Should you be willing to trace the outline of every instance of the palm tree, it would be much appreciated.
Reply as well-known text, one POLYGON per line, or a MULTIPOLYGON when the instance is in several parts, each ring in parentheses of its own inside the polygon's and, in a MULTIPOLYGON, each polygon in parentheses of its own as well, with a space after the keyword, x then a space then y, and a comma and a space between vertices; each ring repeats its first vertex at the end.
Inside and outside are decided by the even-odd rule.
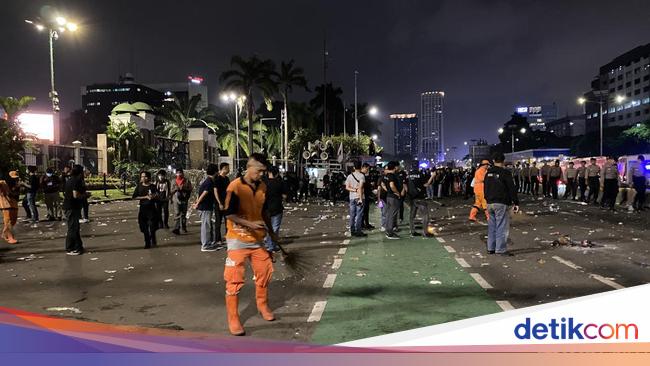
MULTIPOLYGON (((233 56, 231 60, 231 65, 233 69, 223 72, 219 80, 225 83, 226 88, 241 91, 246 97, 246 102, 248 120, 254 121, 254 98, 260 92, 269 110, 271 107, 271 97, 277 91, 277 86, 272 77, 275 72, 275 64, 270 60, 263 60, 255 56, 245 59, 239 56, 233 56)), ((253 124, 248 124, 247 145, 248 151, 252 153, 254 143, 252 130, 253 124)))
POLYGON ((14 122, 17 116, 29 106, 36 99, 30 96, 24 96, 20 98, 8 97, 0 97, 0 107, 5 111, 7 121, 14 122))
POLYGON ((315 88, 316 96, 310 100, 310 105, 313 110, 320 113, 320 117, 321 121, 326 108, 328 110, 326 125, 322 126, 324 134, 336 134, 335 127, 337 116, 342 118, 343 104, 341 96, 344 93, 340 87, 334 87, 330 82, 325 85, 320 85, 315 88), (324 106, 324 94, 326 94, 327 106, 324 106))
MULTIPOLYGON (((289 93, 291 93, 294 87, 299 87, 303 88, 307 91, 309 91, 303 69, 299 67, 294 67, 294 61, 293 59, 288 62, 281 62, 280 71, 275 75, 278 88, 283 99, 284 107, 284 118, 285 124, 284 126, 285 130, 283 139, 288 142, 289 117, 288 115, 289 93)), ((281 150, 285 150, 283 146, 281 150)))
POLYGON ((116 159, 118 163, 131 160, 131 150, 142 138, 142 134, 140 130, 134 122, 110 121, 106 131, 107 137, 113 144, 113 148, 117 155, 116 159))
MULTIPOLYGON (((229 156, 234 157, 236 154, 236 134, 237 132, 232 122, 216 121, 214 122, 206 123, 206 126, 212 130, 215 134, 219 149, 226 151, 229 156)), ((267 127, 259 122, 253 124, 252 128, 253 132, 253 150, 250 150, 248 144, 248 131, 251 131, 248 128, 249 124, 247 119, 245 119, 240 121, 239 140, 239 147, 248 157, 252 151, 261 150, 259 135, 257 132, 261 130, 264 134, 267 134, 267 127)))
POLYGON ((197 111, 197 106, 201 99, 201 95, 194 95, 189 100, 185 98, 180 99, 175 98, 173 103, 165 104, 160 110, 160 118, 163 124, 163 130, 168 138, 182 141, 186 141, 188 137, 188 132, 190 127, 197 122, 201 122, 206 123, 214 119, 214 112, 207 107, 197 111))

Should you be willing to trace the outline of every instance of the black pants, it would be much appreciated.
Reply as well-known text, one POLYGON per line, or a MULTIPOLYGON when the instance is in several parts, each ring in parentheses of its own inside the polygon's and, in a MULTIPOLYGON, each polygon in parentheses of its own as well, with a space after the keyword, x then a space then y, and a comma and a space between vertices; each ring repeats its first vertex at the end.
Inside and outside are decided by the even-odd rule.
POLYGON ((223 223, 227 233, 227 226, 225 221, 226 219, 225 211, 222 211, 217 208, 216 210, 215 208, 215 216, 214 235, 214 239, 217 243, 223 241, 221 231, 222 223, 223 223))
POLYGON ((155 234, 158 227, 160 216, 158 210, 154 204, 151 204, 147 206, 140 206, 138 217, 138 222, 140 230, 144 235, 145 247, 146 248, 157 245, 156 235, 155 234))
POLYGON ((422 231, 423 235, 427 235, 427 231, 426 231, 428 224, 430 221, 430 209, 427 201, 423 199, 416 199, 412 200, 409 200, 410 211, 409 218, 409 222, 410 230, 411 234, 415 233, 415 218, 418 212, 420 212, 422 216, 422 231))
POLYGON ((84 199, 83 200, 83 218, 87 220, 89 219, 89 203, 87 198, 86 198, 84 199))
POLYGON ((366 200, 364 205, 363 208, 362 224, 362 228, 367 228, 370 226, 369 219, 369 209, 371 204, 369 200, 366 200))
POLYGON ((551 196, 552 194, 553 199, 558 199, 558 185, 560 178, 558 177, 550 177, 548 184, 549 184, 549 189, 551 196))
POLYGON ((402 197, 399 201, 399 217, 400 221, 403 221, 404 217, 404 200, 402 197))
POLYGON ((524 178, 524 182, 523 186, 522 193, 530 194, 531 188, 531 183, 530 178, 526 178, 528 177, 524 178))
POLYGON ((158 208, 160 216, 160 221, 163 227, 165 228, 169 228, 168 222, 169 220, 169 201, 165 200, 166 201, 162 201, 158 202, 158 208))
POLYGON ((549 182, 547 177, 542 177, 542 188, 543 196, 547 197, 550 194, 549 189, 549 182))
POLYGON ((531 194, 535 196, 537 196, 539 193, 539 179, 536 177, 532 177, 531 180, 531 194))
POLYGON ((521 187, 520 183, 520 179, 518 175, 517 174, 514 178, 515 188, 517 192, 520 192, 521 187))
POLYGON ((610 209, 614 209, 616 200, 618 193, 618 179, 604 179, 604 186, 603 197, 601 201, 601 207, 603 207, 607 204, 610 209))
POLYGON ((567 178, 567 183, 564 197, 565 199, 569 197, 572 199, 576 198, 577 193, 576 189, 577 189, 575 178, 567 178))
POLYGON ((81 208, 75 208, 63 211, 66 219, 67 231, 65 243, 66 250, 67 252, 76 251, 83 251, 83 243, 80 234, 80 225, 79 221, 81 218, 81 208))
POLYGON ((633 205, 638 211, 644 208, 646 195, 646 177, 633 177, 634 190, 636 190, 636 194, 633 205))
POLYGON ((585 195, 587 187, 587 183, 586 178, 582 177, 579 177, 578 180, 578 185, 580 188, 580 201, 585 201, 585 195))
POLYGON ((600 183, 598 177, 590 177, 588 178, 589 190, 589 194, 587 198, 587 202, 593 202, 594 204, 598 204, 597 203, 599 192, 600 186, 599 188, 600 183))
POLYGON ((387 197, 386 202, 385 211, 386 219, 386 223, 385 229, 387 234, 393 234, 397 226, 397 222, 400 206, 400 199, 393 197, 387 197))

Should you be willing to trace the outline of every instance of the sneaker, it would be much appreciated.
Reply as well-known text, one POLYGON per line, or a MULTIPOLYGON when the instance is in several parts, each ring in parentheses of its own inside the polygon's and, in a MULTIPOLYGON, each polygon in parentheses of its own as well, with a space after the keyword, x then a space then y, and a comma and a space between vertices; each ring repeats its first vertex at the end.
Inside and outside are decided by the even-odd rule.
POLYGON ((409 235, 412 237, 418 237, 423 235, 417 232, 414 232, 409 235))
POLYGON ((214 246, 210 247, 201 247, 201 252, 214 252, 219 250, 221 248, 214 246))
POLYGON ((371 230, 375 229, 375 226, 374 226, 370 224, 366 226, 366 229, 371 230))
POLYGON ((82 251, 76 250, 74 251, 70 251, 66 252, 67 255, 76 256, 81 255, 82 253, 82 251))
POLYGON ((365 237, 369 236, 365 233, 361 232, 356 232, 358 233, 353 233, 352 236, 359 237, 365 237))
POLYGON ((88 219, 81 219, 80 218, 79 223, 88 223, 91 221, 88 219))
POLYGON ((489 255, 495 254, 495 251, 493 250, 487 250, 487 254, 491 254, 489 255))
POLYGON ((499 255, 502 256, 510 257, 514 256, 514 254, 508 251, 504 251, 506 252, 498 253, 494 253, 499 255))
POLYGON ((385 227, 381 226, 383 227, 380 227, 380 232, 385 232, 385 227))
POLYGON ((400 238, 397 234, 391 233, 393 234, 387 234, 385 235, 387 239, 396 240, 396 239, 400 239, 400 238))
POLYGON ((176 235, 180 235, 181 234, 180 231, 181 230, 175 229, 171 231, 173 232, 172 233, 176 235))

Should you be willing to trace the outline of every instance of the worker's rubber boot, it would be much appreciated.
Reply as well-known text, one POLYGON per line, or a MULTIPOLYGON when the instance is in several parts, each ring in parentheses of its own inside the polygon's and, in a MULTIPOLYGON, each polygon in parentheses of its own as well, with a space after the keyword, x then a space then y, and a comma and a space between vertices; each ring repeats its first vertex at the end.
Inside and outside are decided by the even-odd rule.
POLYGON ((477 221, 478 208, 476 206, 472 206, 469 216, 469 220, 472 221, 477 221))
POLYGON ((227 313, 227 317, 229 330, 232 335, 238 336, 242 336, 246 333, 240 321, 238 310, 238 295, 226 295, 225 298, 227 313))
POLYGON ((275 320, 274 315, 268 306, 268 288, 264 287, 256 286, 256 298, 257 308, 264 320, 271 321, 275 320))

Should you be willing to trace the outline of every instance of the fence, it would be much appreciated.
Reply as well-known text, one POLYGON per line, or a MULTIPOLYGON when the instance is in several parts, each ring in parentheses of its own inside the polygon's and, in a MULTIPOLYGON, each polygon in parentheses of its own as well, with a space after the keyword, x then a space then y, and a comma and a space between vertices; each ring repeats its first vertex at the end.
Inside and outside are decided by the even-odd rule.
POLYGON ((37 167, 39 171, 43 171, 48 168, 53 168, 59 171, 63 170, 65 165, 80 164, 93 174, 98 174, 98 170, 103 158, 102 154, 97 148, 91 147, 64 145, 36 144, 32 144, 25 148, 24 162, 27 166, 32 165, 37 167))

